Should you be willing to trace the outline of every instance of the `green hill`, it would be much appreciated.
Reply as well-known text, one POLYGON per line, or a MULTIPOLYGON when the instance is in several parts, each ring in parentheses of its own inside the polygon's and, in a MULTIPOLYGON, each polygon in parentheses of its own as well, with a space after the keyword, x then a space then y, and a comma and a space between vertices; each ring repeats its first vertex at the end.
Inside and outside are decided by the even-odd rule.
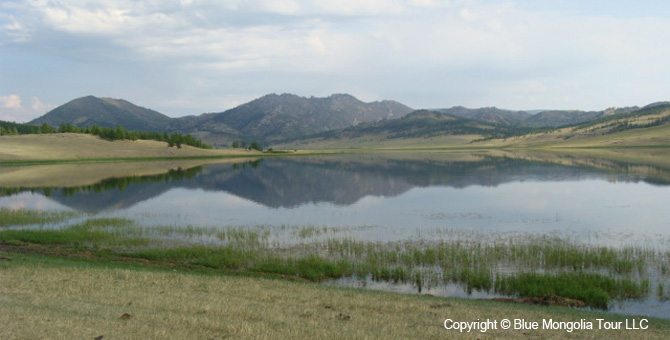
POLYGON ((125 100, 106 98, 99 98, 92 96, 88 96, 73 100, 52 110, 46 114, 28 123, 38 125, 45 123, 58 127, 61 123, 69 123, 81 127, 89 127, 96 125, 103 127, 116 128, 119 124, 128 130, 141 131, 160 132, 164 131, 170 122, 171 118, 158 112, 135 105, 125 100))

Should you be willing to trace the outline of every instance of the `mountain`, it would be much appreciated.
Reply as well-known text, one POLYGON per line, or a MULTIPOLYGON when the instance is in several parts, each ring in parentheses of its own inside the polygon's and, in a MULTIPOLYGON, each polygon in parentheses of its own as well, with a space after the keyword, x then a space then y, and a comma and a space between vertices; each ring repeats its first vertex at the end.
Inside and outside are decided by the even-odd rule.
POLYGON ((337 94, 324 98, 311 97, 307 98, 289 94, 270 94, 224 112, 208 114, 179 121, 171 125, 171 129, 230 136, 237 134, 241 136, 250 136, 266 143, 294 138, 326 131, 345 128, 367 122, 375 122, 385 119, 401 118, 413 109, 394 101, 386 101, 367 103, 363 102, 348 94, 337 94))
POLYGON ((476 109, 471 109, 460 106, 456 106, 448 109, 438 109, 435 111, 454 116, 486 122, 490 123, 506 125, 518 125, 523 121, 531 117, 532 115, 524 111, 518 111, 504 110, 493 107, 488 107, 476 109))
POLYGON ((70 123, 77 126, 90 126, 97 125, 103 127, 116 128, 119 124, 128 130, 154 131, 163 132, 172 119, 158 112, 138 106, 124 100, 108 98, 99 98, 92 96, 85 96, 71 101, 52 110, 46 114, 28 123, 38 125, 45 123, 58 127, 62 123, 70 123))
POLYGON ((161 131, 188 133, 206 142, 219 146, 226 146, 235 140, 251 141, 255 140, 265 144, 331 130, 344 128, 367 122, 374 122, 401 117, 414 110, 402 104, 388 100, 365 103, 348 94, 337 94, 324 98, 311 97, 307 98, 289 94, 270 94, 224 112, 203 114, 178 118, 171 118, 158 112, 141 107, 124 100, 89 96, 75 99, 28 123, 35 125, 46 123, 56 127, 63 123, 70 123, 77 126, 97 126, 114 128, 121 125, 128 130, 161 131))
POLYGON ((217 122, 213 117, 217 114, 208 113, 197 116, 188 116, 173 119, 167 129, 169 133, 177 132, 190 134, 203 141, 217 147, 225 147, 230 146, 233 141, 240 140, 247 141, 260 140, 255 136, 249 136, 221 122, 217 122))

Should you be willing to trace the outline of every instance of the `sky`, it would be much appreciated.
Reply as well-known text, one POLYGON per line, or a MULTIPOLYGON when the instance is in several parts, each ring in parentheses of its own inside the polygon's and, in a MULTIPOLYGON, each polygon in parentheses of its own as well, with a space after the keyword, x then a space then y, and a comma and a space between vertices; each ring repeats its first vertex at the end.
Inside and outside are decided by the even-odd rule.
POLYGON ((289 0, 103 0, 0 0, 0 120, 27 122, 70 100, 89 95, 122 99, 173 117, 223 111, 270 93, 323 97, 336 93, 349 93, 364 101, 395 100, 414 108, 445 108, 460 105, 473 108, 492 106, 512 110, 557 109, 599 110, 611 107, 638 106, 670 99, 670 1, 577 0, 555 1, 521 0, 317 0, 311 1, 289 0))

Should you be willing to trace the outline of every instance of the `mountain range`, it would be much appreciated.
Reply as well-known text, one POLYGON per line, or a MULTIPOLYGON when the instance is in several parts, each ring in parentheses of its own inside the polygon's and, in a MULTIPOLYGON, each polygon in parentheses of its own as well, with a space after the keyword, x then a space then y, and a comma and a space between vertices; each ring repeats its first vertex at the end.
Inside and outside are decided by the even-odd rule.
POLYGON ((128 130, 189 133, 209 143, 219 146, 228 146, 233 140, 257 141, 267 144, 277 141, 296 138, 321 132, 354 126, 360 123, 373 122, 402 117, 414 110, 398 102, 388 100, 365 103, 348 94, 335 94, 325 98, 307 98, 289 94, 270 94, 223 112, 176 118, 171 118, 155 111, 132 104, 124 100, 89 96, 75 99, 28 123, 38 125, 45 123, 56 126, 66 122, 78 126, 91 126, 95 125, 114 128, 121 125, 128 130))
MULTIPOLYGON (((443 109, 415 110, 396 101, 388 100, 365 103, 348 94, 335 94, 328 97, 302 97, 291 94, 269 94, 226 111, 174 118, 120 99, 102 98, 87 96, 73 100, 54 109, 29 123, 38 125, 45 123, 55 126, 65 123, 81 126, 91 126, 95 125, 114 128, 120 125, 130 130, 189 133, 206 142, 220 147, 229 146, 232 141, 257 141, 265 145, 305 139, 318 139, 349 138, 375 134, 384 138, 415 138, 449 134, 456 135, 477 135, 489 138, 524 133, 540 128, 554 128, 574 125, 632 114, 642 110, 638 107, 612 108, 600 111, 558 110, 547 110, 535 112, 505 110, 492 107, 473 109, 457 106, 443 109)), ((644 107, 663 106, 668 102, 659 102, 644 107)))

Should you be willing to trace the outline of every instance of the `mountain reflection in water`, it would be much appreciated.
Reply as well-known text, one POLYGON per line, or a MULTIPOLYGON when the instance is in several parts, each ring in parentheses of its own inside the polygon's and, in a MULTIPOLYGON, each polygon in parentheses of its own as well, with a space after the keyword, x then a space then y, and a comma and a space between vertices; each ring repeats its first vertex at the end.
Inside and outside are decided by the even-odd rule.
POLYGON ((92 185, 63 188, 2 188, 0 193, 5 196, 26 192, 38 193, 73 209, 88 212, 128 208, 177 188, 188 189, 199 189, 206 192, 223 192, 255 202, 269 208, 291 208, 306 204, 329 203, 339 206, 349 206, 367 196, 380 197, 392 197, 400 195, 416 187, 447 187, 460 189, 472 186, 495 187, 506 183, 530 181, 575 181, 604 179, 611 182, 643 182, 664 186, 670 184, 670 171, 664 168, 590 159, 566 165, 544 160, 534 160, 506 157, 496 157, 485 154, 433 154, 428 158, 415 157, 397 158, 381 155, 346 155, 294 158, 273 158, 229 164, 213 164, 184 169, 171 170, 165 174, 116 178, 107 179, 92 185))

